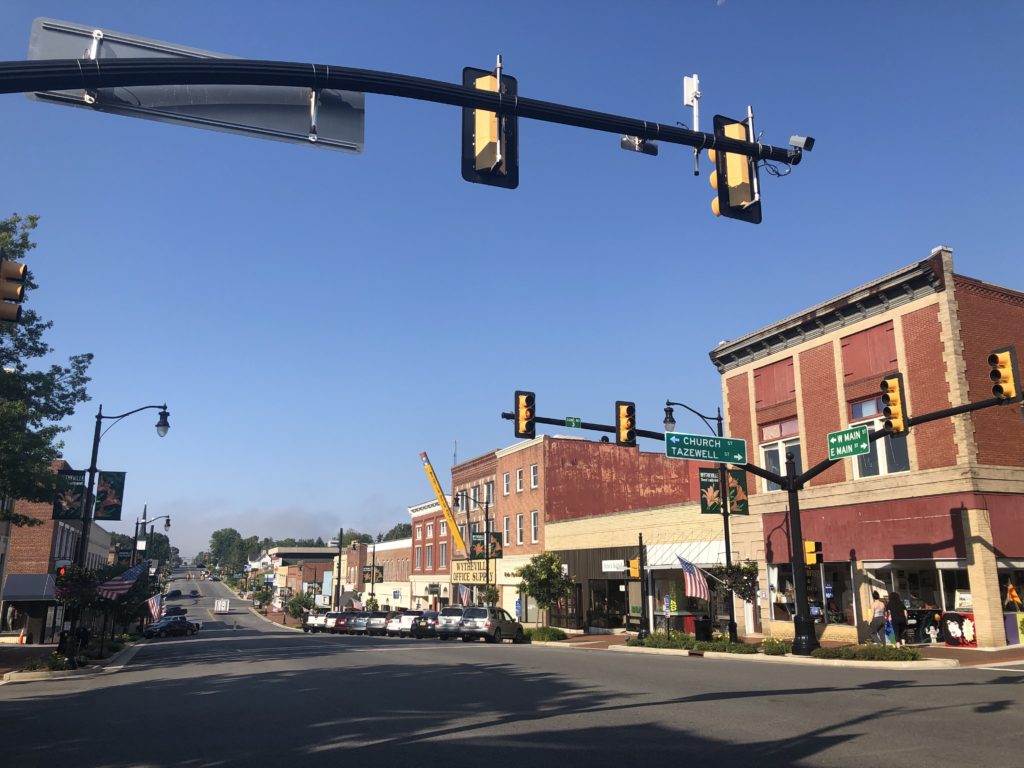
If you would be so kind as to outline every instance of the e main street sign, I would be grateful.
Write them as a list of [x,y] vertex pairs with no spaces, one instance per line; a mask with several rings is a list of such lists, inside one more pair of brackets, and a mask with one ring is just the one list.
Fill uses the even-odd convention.
[[830,433],[827,437],[828,441],[828,460],[837,460],[870,453],[870,445],[867,424]]
[[747,463],[746,441],[742,439],[682,433],[665,432],[665,446],[666,456],[670,458],[685,459],[742,465]]

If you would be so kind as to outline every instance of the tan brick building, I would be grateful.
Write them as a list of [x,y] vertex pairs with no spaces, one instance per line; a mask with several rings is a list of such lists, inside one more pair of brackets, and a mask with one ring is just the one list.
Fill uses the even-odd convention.
[[[872,453],[843,460],[813,479],[800,495],[804,539],[823,542],[823,563],[807,571],[806,578],[817,628],[824,636],[850,640],[865,639],[871,591],[896,592],[911,605],[918,640],[959,634],[985,647],[1018,642],[1018,615],[1005,603],[1010,582],[1020,593],[1024,580],[1024,421],[1019,404],[954,416],[913,427],[905,437],[887,437],[872,443]],[[714,349],[709,355],[721,372],[728,435],[748,440],[748,460],[784,475],[786,453],[792,453],[799,473],[828,458],[828,433],[864,423],[873,432],[881,429],[880,381],[887,374],[902,372],[910,416],[992,398],[987,357],[992,350],[1011,344],[1024,353],[1024,294],[953,273],[952,251],[942,246],[927,259]],[[790,565],[786,494],[762,479],[750,483],[751,517],[733,519],[734,556],[751,557],[762,563],[760,600],[755,608],[770,635],[792,634],[793,576]],[[753,633],[758,627],[749,615],[740,632]]]

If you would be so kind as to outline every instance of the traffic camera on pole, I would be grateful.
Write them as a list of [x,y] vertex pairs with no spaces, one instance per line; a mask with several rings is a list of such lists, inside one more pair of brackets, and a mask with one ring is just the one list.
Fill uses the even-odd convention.
[[[467,181],[512,189],[518,187],[518,118],[514,115],[504,115],[479,109],[464,108],[462,132],[462,176]],[[513,103],[517,96],[517,79],[502,74],[502,56],[498,55],[495,70],[490,72],[468,67],[463,69],[463,86],[496,93],[502,102]]]
[[535,393],[526,391],[516,391],[514,399],[515,431],[515,437],[532,439],[536,436],[535,425]]
[[633,447],[636,445],[635,405],[633,402],[621,401],[617,401],[615,406],[616,410],[616,442],[618,446]]
[[22,312],[21,302],[24,300],[25,283],[27,279],[27,270],[24,264],[8,260],[2,250],[0,250],[0,321],[19,322]]
[[1004,400],[1011,400],[1017,398],[1021,393],[1021,381],[1014,346],[993,351],[989,356],[988,361],[991,368],[990,378],[993,383],[992,392],[995,397]]
[[[707,153],[716,166],[709,179],[711,186],[717,191],[717,195],[712,201],[712,210],[716,216],[723,216],[757,224],[761,223],[761,203],[757,159],[748,156],[711,149]],[[744,141],[755,141],[748,123],[752,123],[752,114],[749,114],[747,123],[718,115],[713,120],[715,136]]]
[[906,404],[902,373],[896,373],[887,377],[881,382],[881,386],[884,422],[883,427],[884,431],[892,436],[905,435],[907,430],[906,423]]

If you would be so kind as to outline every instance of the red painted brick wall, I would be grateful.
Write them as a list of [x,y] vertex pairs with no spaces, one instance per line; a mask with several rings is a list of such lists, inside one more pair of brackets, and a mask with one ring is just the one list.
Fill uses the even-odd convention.
[[[728,436],[746,440],[748,447],[748,461],[759,464],[759,457],[757,449],[758,442],[753,434],[750,416],[750,400],[748,374],[744,373],[725,378],[725,414],[726,420],[725,431]],[[754,482],[748,476],[748,494],[752,495],[758,492],[759,482]]]
[[[800,352],[801,392],[804,414],[804,423],[800,424],[802,440],[806,443],[807,469],[828,458],[827,434],[846,427],[845,414],[838,413],[838,381],[835,367],[833,344],[827,343]],[[813,481],[814,486],[846,481],[846,461],[840,461]]]
[[[955,275],[954,284],[961,326],[961,336],[971,402],[992,397],[987,358],[991,351],[1009,344],[1016,345],[1019,363],[1024,364],[1024,294],[979,282],[970,278]],[[1024,426],[1020,406],[988,408],[971,414],[980,464],[1024,467]]]
[[[505,517],[509,518],[509,540],[504,553],[507,557],[537,554],[544,550],[544,521],[552,519],[546,513],[546,506],[552,475],[560,471],[558,467],[550,465],[547,456],[548,446],[555,443],[574,442],[545,437],[541,441],[497,458],[495,477],[495,505],[492,509],[493,530],[503,534]],[[538,542],[533,544],[531,536],[531,514],[536,510],[539,514]],[[523,521],[523,544],[517,543],[517,518],[521,514]],[[531,468],[535,463],[538,467],[538,488],[531,487]],[[517,470],[522,470],[523,490],[517,491],[516,476]],[[509,495],[504,494],[503,478],[505,473],[509,473]]]
[[[936,304],[903,315],[903,324],[905,367],[904,378],[911,406],[910,415],[927,413],[950,407],[949,386],[944,356],[955,354],[955,350],[945,350],[940,335],[941,331]],[[956,462],[955,436],[952,419],[944,419],[914,427],[918,465],[919,470],[954,466]]]

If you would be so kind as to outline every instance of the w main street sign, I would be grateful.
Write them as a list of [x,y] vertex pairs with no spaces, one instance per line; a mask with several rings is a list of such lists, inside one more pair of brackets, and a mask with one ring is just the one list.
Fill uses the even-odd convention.
[[741,439],[670,432],[665,432],[666,456],[679,459],[688,459],[729,464],[747,464],[746,441]]
[[835,432],[828,433],[828,460],[837,460],[869,453],[870,445],[867,424]]

